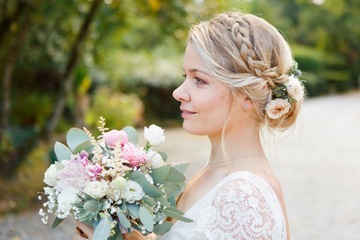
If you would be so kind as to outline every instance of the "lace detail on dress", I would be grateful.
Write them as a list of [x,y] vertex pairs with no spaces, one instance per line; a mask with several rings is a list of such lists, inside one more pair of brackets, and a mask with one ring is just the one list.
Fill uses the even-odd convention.
[[283,213],[273,206],[274,197],[271,191],[262,191],[268,187],[263,184],[260,187],[247,179],[239,179],[228,182],[222,186],[215,196],[212,206],[212,210],[208,209],[209,216],[202,220],[204,231],[209,239],[284,239],[280,230],[275,219],[282,216],[275,216]]
[[195,221],[191,223],[177,222],[164,238],[172,240],[183,239],[204,239],[215,240],[254,239],[258,240],[263,239],[286,240],[286,226],[283,213],[279,202],[275,193],[266,181],[259,177],[249,172],[237,172],[228,176],[224,179],[202,198],[191,208],[184,214]]

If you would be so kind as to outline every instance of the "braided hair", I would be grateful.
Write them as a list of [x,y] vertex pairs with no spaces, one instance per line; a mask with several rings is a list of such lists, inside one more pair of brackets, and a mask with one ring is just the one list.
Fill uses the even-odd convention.
[[276,28],[271,25],[263,19],[251,14],[244,14],[237,12],[220,13],[210,20],[197,24],[191,28],[189,36],[189,41],[194,43],[204,64],[213,76],[223,82],[231,88],[234,95],[239,92],[246,95],[253,101],[256,111],[256,121],[263,123],[274,129],[284,130],[291,126],[295,122],[301,102],[293,102],[289,111],[279,118],[275,119],[270,118],[266,113],[266,106],[272,98],[272,90],[278,86],[287,82],[289,77],[289,72],[294,62],[290,48],[288,44]]

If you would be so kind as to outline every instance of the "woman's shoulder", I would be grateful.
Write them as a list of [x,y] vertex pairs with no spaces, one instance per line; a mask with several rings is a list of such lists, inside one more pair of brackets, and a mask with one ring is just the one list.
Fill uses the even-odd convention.
[[231,207],[247,210],[251,209],[255,211],[265,213],[278,220],[283,221],[284,219],[284,212],[282,199],[282,193],[277,193],[273,186],[263,177],[248,171],[237,171],[231,173],[223,179],[215,191],[213,197],[213,207],[220,209]]
[[237,192],[240,194],[244,194],[249,191],[253,193],[255,191],[267,196],[268,195],[277,198],[276,189],[276,184],[273,184],[273,180],[264,176],[259,175],[249,171],[235,171],[230,173],[219,183],[217,192],[230,193]]
[[[205,213],[201,216],[199,221],[206,234],[213,236],[221,236],[220,232],[231,237],[237,236],[232,239],[241,239],[245,236],[245,239],[286,239],[286,224],[283,212],[280,204],[275,193],[272,189],[268,182],[261,177],[253,173],[246,171],[238,171],[230,174],[223,179],[216,188],[213,196],[211,206],[203,206]],[[219,239],[230,239],[220,237]]]

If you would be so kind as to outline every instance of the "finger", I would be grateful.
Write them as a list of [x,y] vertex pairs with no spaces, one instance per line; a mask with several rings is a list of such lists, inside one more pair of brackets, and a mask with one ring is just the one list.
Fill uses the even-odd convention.
[[82,230],[83,236],[83,237],[87,237],[87,238],[91,239],[94,232],[93,228],[90,226],[86,224],[81,222],[77,222],[76,224],[78,229],[79,227],[80,231],[81,229],[80,234]]
[[81,232],[78,231],[78,229],[76,229],[75,232],[73,239],[74,240],[81,240],[88,239],[83,237],[82,238]]

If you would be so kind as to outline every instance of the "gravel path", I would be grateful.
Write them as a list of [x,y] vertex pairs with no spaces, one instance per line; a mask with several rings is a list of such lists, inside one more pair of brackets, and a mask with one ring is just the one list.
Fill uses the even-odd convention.
[[[265,147],[274,169],[283,187],[291,229],[291,239],[296,240],[351,240],[360,239],[360,120],[360,91],[346,95],[321,97],[308,100],[304,105],[300,121],[296,128],[291,131],[268,138],[269,134],[264,131],[264,136],[272,141],[265,142]],[[30,211],[19,215],[10,215],[0,218],[0,240],[58,240],[71,239],[74,231],[74,222],[66,219],[58,228],[51,230],[50,225],[43,225],[37,212]],[[165,133],[168,141],[160,148],[168,153],[169,159],[176,161],[192,161],[192,168],[187,171],[188,178],[205,164],[208,154],[207,150],[209,146],[207,138],[189,135],[180,129],[167,129]]]

